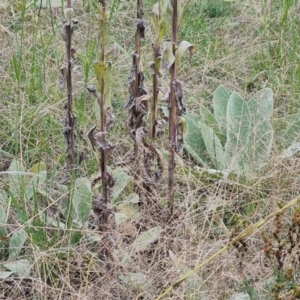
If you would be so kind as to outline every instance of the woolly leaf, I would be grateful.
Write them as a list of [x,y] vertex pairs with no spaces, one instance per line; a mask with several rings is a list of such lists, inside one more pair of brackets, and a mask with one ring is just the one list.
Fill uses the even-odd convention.
[[129,178],[129,176],[123,171],[117,171],[113,176],[116,181],[113,192],[112,201],[112,202],[116,202],[116,200],[122,192],[126,186],[128,182]]
[[210,128],[204,124],[200,122],[198,123],[202,134],[205,145],[211,161],[214,167],[219,170],[223,170],[226,169],[226,166],[224,154],[224,150],[220,141],[213,129]]
[[249,145],[249,138],[251,131],[251,116],[249,108],[247,103],[237,92],[233,92],[230,97],[228,102],[227,109],[227,140],[225,145],[226,159],[227,165],[230,171],[238,172],[241,170],[248,172],[249,166],[249,162],[247,159],[247,148]]
[[220,132],[221,132],[226,135],[226,128],[227,124],[226,120],[227,116],[227,106],[230,95],[230,93],[225,87],[221,85],[215,91],[213,97],[213,104],[215,119],[217,120]]
[[92,207],[92,196],[91,183],[85,178],[78,178],[75,183],[74,191],[72,199],[72,201],[76,217],[76,219],[83,223],[87,222],[90,216],[91,211]]
[[21,277],[28,277],[30,274],[30,270],[31,266],[29,261],[26,259],[22,259],[17,261],[8,262],[4,264],[5,268],[6,268],[15,274]]
[[27,236],[24,230],[22,229],[18,229],[11,237],[9,243],[9,259],[17,257],[21,251],[24,245],[26,240],[27,240]]
[[17,161],[13,161],[10,166],[8,170],[9,174],[9,188],[10,192],[13,196],[15,199],[21,198],[24,196],[25,188],[25,174],[23,165],[19,162]]
[[186,114],[185,113],[184,118],[186,120],[187,128],[187,132],[185,138],[185,148],[190,155],[197,161],[202,165],[206,165],[209,160],[209,155],[208,155],[204,140],[201,132],[198,123],[200,120],[198,116],[190,114]]
[[137,251],[143,251],[149,249],[156,240],[157,242],[160,233],[161,231],[161,227],[159,226],[151,228],[149,230],[140,234],[134,242],[133,244],[133,248]]

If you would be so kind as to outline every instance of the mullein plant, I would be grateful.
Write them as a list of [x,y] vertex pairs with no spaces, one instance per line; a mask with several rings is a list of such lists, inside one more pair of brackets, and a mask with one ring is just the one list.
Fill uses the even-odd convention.
[[107,51],[109,36],[108,8],[106,0],[99,0],[98,17],[99,15],[99,36],[98,45],[99,51],[98,56],[98,60],[94,65],[95,75],[96,75],[100,91],[99,94],[94,86],[89,86],[88,91],[93,94],[100,108],[100,125],[99,123],[100,130],[98,133],[94,134],[96,127],[95,125],[88,133],[89,140],[94,150],[99,150],[100,154],[99,166],[100,168],[100,178],[102,182],[102,194],[99,198],[94,210],[99,217],[98,223],[100,231],[106,231],[109,220],[109,216],[110,212],[107,206],[108,202],[111,200],[114,184],[115,186],[115,181],[112,176],[112,174],[107,171],[107,161],[111,154],[114,146],[108,141],[107,136],[109,130],[113,127],[115,119],[112,108],[110,104],[109,93],[111,78],[111,72],[112,66],[111,62],[107,61]]
[[161,57],[161,44],[165,34],[166,30],[166,23],[162,6],[162,1],[160,0],[153,6],[152,15],[152,21],[154,28],[156,37],[155,41],[152,45],[153,49],[153,55],[154,61],[150,62],[149,66],[151,70],[152,78],[152,90],[151,113],[152,117],[151,132],[151,138],[153,142],[156,136],[160,138],[163,134],[163,125],[162,121],[157,119],[157,108],[159,88],[158,81],[158,77],[160,76],[160,72],[156,67]]
[[162,178],[163,170],[163,158],[159,150],[154,145],[154,143],[148,143],[147,138],[150,132],[146,127],[146,123],[144,119],[149,110],[149,102],[151,97],[144,83],[144,74],[140,67],[141,53],[141,47],[142,41],[145,37],[144,12],[143,14],[142,0],[137,0],[137,15],[136,22],[135,45],[135,50],[132,59],[132,64],[129,77],[129,99],[124,108],[129,110],[128,119],[128,125],[130,129],[131,136],[134,142],[133,156],[130,157],[134,161],[132,170],[133,170],[135,181],[135,189],[139,196],[140,204],[144,206],[153,205],[158,205],[153,200],[157,194],[157,183]]
[[[174,205],[174,193],[175,153],[181,156],[183,152],[184,140],[184,134],[186,130],[186,123],[182,116],[186,110],[184,103],[184,89],[183,82],[178,79],[178,69],[180,66],[181,59],[185,51],[188,50],[191,57],[195,52],[195,47],[187,41],[182,41],[178,46],[178,34],[180,25],[183,19],[184,12],[191,0],[166,0],[161,3],[160,0],[154,7],[153,12],[154,18],[153,18],[156,29],[157,37],[154,47],[154,55],[155,61],[150,64],[153,77],[153,90],[152,113],[152,140],[159,132],[156,127],[160,124],[157,119],[157,99],[159,90],[165,94],[160,101],[166,101],[168,104],[168,117],[163,113],[163,109],[160,109],[163,118],[169,122],[169,155],[168,178],[168,200],[169,216],[173,215]],[[167,11],[171,13],[172,22],[171,31],[171,42],[161,42],[165,33],[165,20]],[[158,86],[157,75],[170,75],[170,81],[169,88]]]
[[62,178],[62,183],[66,183],[69,182],[72,175],[72,172],[77,162],[76,160],[81,160],[80,155],[78,156],[76,152],[75,145],[75,135],[76,117],[73,113],[73,99],[72,76],[72,71],[76,58],[76,51],[72,44],[72,36],[76,27],[78,24],[78,20],[71,17],[73,16],[72,0],[67,0],[67,6],[64,11],[65,18],[61,31],[62,37],[65,43],[66,47],[66,56],[62,64],[60,71],[59,81],[60,85],[60,89],[67,87],[67,102],[64,106],[63,111],[63,117],[64,127],[63,132],[67,145],[67,163],[66,172],[63,179]]

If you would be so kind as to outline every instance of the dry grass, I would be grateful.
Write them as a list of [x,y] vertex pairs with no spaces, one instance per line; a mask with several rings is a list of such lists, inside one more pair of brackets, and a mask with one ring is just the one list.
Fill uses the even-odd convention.
[[[30,260],[30,275],[22,277],[13,275],[0,282],[0,299],[154,299],[196,266],[204,262],[229,243],[234,231],[238,234],[246,228],[264,219],[297,196],[299,191],[299,158],[283,160],[274,144],[271,168],[267,174],[247,183],[241,183],[237,178],[211,177],[186,154],[177,160],[176,179],[176,213],[171,222],[165,222],[164,210],[157,209],[156,202],[166,206],[166,173],[158,189],[160,196],[148,207],[140,208],[140,219],[130,219],[117,228],[112,220],[109,235],[100,236],[97,232],[93,214],[87,226],[61,229],[37,221],[39,213],[34,210],[34,203],[24,202],[30,217],[23,223],[12,208],[6,226],[10,234],[24,224],[28,238],[18,257]],[[68,191],[61,189],[57,183],[64,172],[65,158],[65,144],[62,132],[62,108],[67,95],[58,89],[58,72],[65,50],[60,35],[62,9],[42,10],[27,9],[23,17],[18,5],[0,4],[0,38],[1,42],[0,61],[0,171],[6,171],[13,158],[21,161],[27,170],[36,162],[45,161],[49,178],[57,194],[52,196],[54,203],[48,202],[40,195],[36,195],[39,208],[64,222],[59,213],[66,209]],[[220,84],[237,91],[247,98],[262,87],[271,87],[275,96],[275,118],[298,111],[299,77],[299,39],[295,34],[299,12],[296,3],[289,9],[286,22],[281,24],[274,16],[283,15],[284,9],[280,1],[246,1],[226,2],[227,9],[217,18],[208,18],[205,9],[208,2],[203,1],[203,12],[197,0],[191,3],[179,37],[194,42],[198,50],[191,62],[186,58],[178,76],[185,81],[187,111],[199,112],[199,103],[211,107],[213,90]],[[271,220],[244,240],[247,249],[231,247],[216,257],[171,291],[165,299],[228,299],[238,291],[246,291],[252,299],[292,299],[291,288],[299,288],[299,260],[292,264],[287,254],[281,269],[283,273],[292,265],[295,273],[293,282],[281,276],[282,284],[291,285],[276,298],[273,293],[278,272],[278,263],[274,257],[270,260],[266,258],[261,231],[272,238],[278,226]],[[135,1],[116,1],[116,11],[112,17],[111,56],[114,66],[112,88],[112,101],[118,121],[109,139],[116,145],[117,155],[121,157],[131,148],[131,142],[125,125],[127,113],[123,108],[128,96],[127,80],[134,40]],[[92,1],[76,1],[75,14],[80,23],[74,37],[80,63],[74,69],[75,110],[81,129],[85,132],[96,123],[93,101],[85,87],[96,82],[92,66],[96,49],[97,23]],[[143,45],[143,64],[150,90],[151,75],[147,68],[152,56],[151,45],[153,38],[149,16],[152,7],[145,2],[145,18],[148,26],[147,37]],[[135,242],[140,233],[159,226],[159,233],[148,247],[138,251]],[[80,176],[90,178],[97,172],[97,161],[86,147],[87,157],[80,171]],[[282,215],[281,239],[287,238],[293,215],[299,208],[299,201]],[[8,179],[1,174],[0,189],[8,190]],[[119,197],[123,201],[132,191],[132,182]],[[36,240],[32,232],[43,231],[46,240]],[[105,260],[100,252],[104,244],[109,250],[109,256]],[[0,262],[0,272],[6,268],[7,254]],[[71,242],[78,231],[82,236],[78,243]],[[225,7],[225,2],[216,0],[211,2]]]

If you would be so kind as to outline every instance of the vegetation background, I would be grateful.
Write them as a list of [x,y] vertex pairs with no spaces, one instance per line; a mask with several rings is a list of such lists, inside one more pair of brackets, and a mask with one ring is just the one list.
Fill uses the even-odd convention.
[[[79,178],[70,186],[60,185],[66,163],[62,113],[66,98],[66,92],[59,90],[58,77],[65,50],[60,31],[63,18],[62,9],[59,4],[49,8],[35,8],[32,2],[24,0],[3,0],[0,5],[0,116],[0,299],[7,299],[151,299],[155,299],[171,285],[201,263],[206,264],[173,288],[165,299],[299,299],[300,280],[299,261],[299,206],[298,195],[300,186],[298,149],[287,159],[274,141],[267,175],[262,174],[250,182],[209,174],[207,167],[201,166],[185,153],[182,159],[178,158],[176,172],[176,220],[169,224],[162,222],[158,212],[140,210],[133,189],[133,181],[125,168],[112,167],[118,186],[112,205],[116,225],[112,231],[113,240],[106,246],[111,250],[111,258],[103,259],[99,253],[102,236],[97,233],[95,212],[85,211],[99,191],[90,185],[98,170],[97,158],[83,139],[79,140],[87,158],[81,166]],[[281,131],[289,120],[294,124],[298,120],[300,75],[299,55],[300,51],[299,34],[300,5],[297,0],[191,0],[180,29],[179,39],[191,41],[198,50],[191,60],[186,56],[178,74],[185,84],[185,100],[188,112],[200,113],[200,105],[212,110],[213,93],[220,84],[248,99],[257,91],[267,87],[274,91],[273,127]],[[111,101],[118,120],[109,138],[116,147],[116,155],[123,156],[132,145],[126,125],[127,111],[123,110],[128,97],[128,77],[134,45],[136,1],[111,0],[110,4],[110,58],[113,63],[113,79],[111,83]],[[80,22],[73,38],[78,57],[73,72],[74,110],[83,133],[97,123],[97,110],[86,86],[96,83],[93,66],[97,45],[98,28],[96,10],[98,0],[76,0],[73,13]],[[156,0],[144,1],[146,37],[142,47],[142,64],[150,87],[151,75],[147,65],[152,59],[153,30],[150,19],[152,8]],[[263,226],[257,226],[249,235],[218,255],[213,256],[241,231],[263,220]],[[297,237],[292,254],[287,249],[292,239],[291,233]],[[271,215],[294,199],[291,206],[282,213]],[[166,194],[156,200],[166,206]],[[81,208],[81,201],[87,205]]]

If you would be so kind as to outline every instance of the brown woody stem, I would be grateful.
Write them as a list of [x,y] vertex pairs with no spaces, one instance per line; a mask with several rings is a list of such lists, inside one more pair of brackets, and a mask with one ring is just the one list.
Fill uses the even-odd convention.
[[[107,195],[107,186],[105,173],[107,169],[106,154],[106,150],[101,147],[100,156],[101,154],[100,167],[102,183],[102,189],[103,205],[107,208],[107,204],[108,200]],[[100,110],[100,132],[105,132],[106,129],[105,126],[105,84],[104,76],[103,76],[100,83],[100,104],[99,102]],[[104,36],[99,38],[101,42],[100,47],[101,51],[100,58],[100,62],[104,64],[106,63],[106,57],[105,40]],[[99,1],[102,6],[102,19],[106,23],[106,14],[107,4],[105,0]],[[104,213],[103,220],[104,225],[103,227],[104,231],[108,222],[109,214],[107,209],[106,209]],[[105,23],[101,26],[107,26],[107,24]]]
[[[66,42],[67,60],[67,64],[68,66],[66,79],[67,85],[67,91],[68,95],[67,100],[67,111],[69,124],[68,124],[71,129],[70,136],[70,145],[68,157],[69,157],[68,161],[68,165],[67,168],[70,173],[71,174],[74,167],[75,159],[75,152],[74,147],[75,141],[75,137],[74,133],[75,129],[75,121],[74,116],[72,110],[72,104],[73,100],[72,91],[72,68],[71,55],[72,41],[71,43],[72,37],[72,27],[71,29],[72,23],[71,25],[72,20],[68,20],[71,22],[66,26]],[[67,0],[67,8],[72,8],[72,5],[71,0]]]
[[[175,158],[176,136],[176,126],[175,119],[176,121],[177,108],[175,92],[173,87],[173,83],[177,78],[177,71],[176,60],[171,67],[170,86],[169,111],[169,162],[168,171],[169,175],[168,182],[168,205],[170,216],[173,214],[174,208],[174,184],[175,162]],[[176,54],[176,48],[178,40],[178,10],[177,8],[178,0],[172,0],[173,7],[172,24],[172,35],[173,51],[174,57]]]

